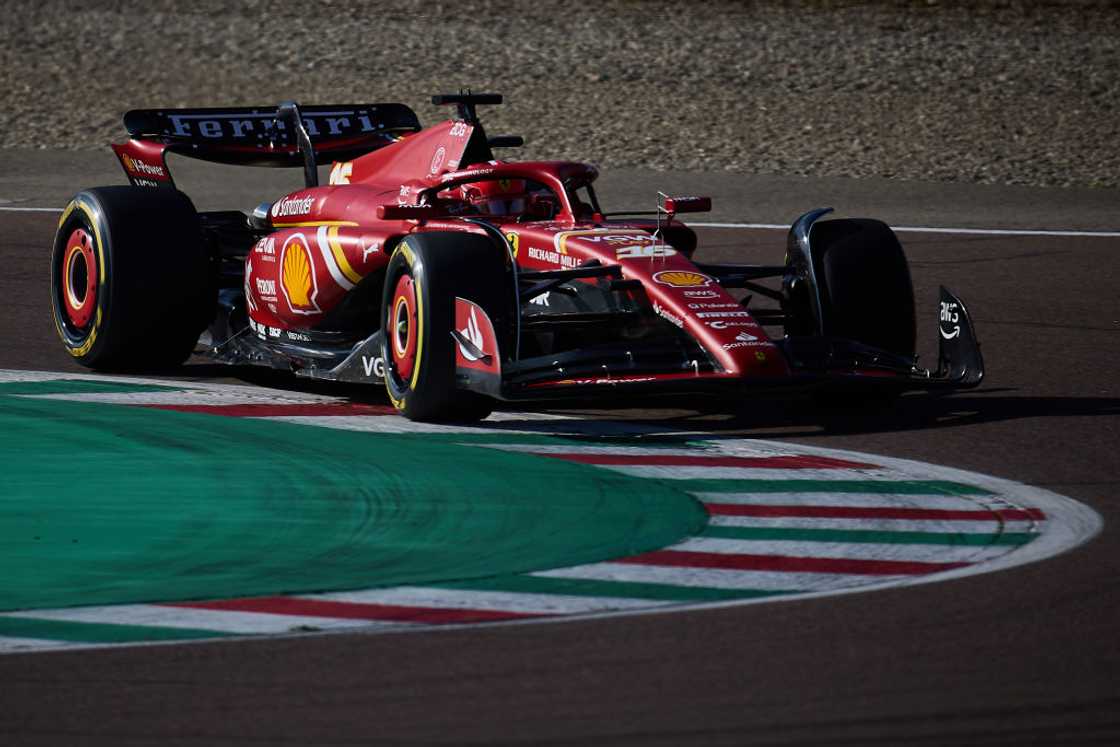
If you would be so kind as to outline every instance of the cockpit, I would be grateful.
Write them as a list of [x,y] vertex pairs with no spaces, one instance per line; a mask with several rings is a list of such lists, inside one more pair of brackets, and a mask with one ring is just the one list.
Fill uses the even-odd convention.
[[564,200],[547,184],[528,178],[504,178],[500,177],[462,183],[439,191],[434,205],[450,214],[512,219],[517,222],[548,221],[557,218],[566,202],[571,208],[571,213],[576,220],[592,220],[600,211],[595,194],[589,182],[577,185],[564,183],[565,191]]

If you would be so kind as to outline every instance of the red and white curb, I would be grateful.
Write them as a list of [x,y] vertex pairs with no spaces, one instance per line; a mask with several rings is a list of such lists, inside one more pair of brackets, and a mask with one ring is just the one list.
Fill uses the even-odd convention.
[[[711,520],[703,532],[664,549],[609,561],[535,572],[512,578],[288,596],[17,611],[0,614],[0,618],[191,632],[219,635],[304,634],[311,631],[405,631],[495,622],[520,623],[576,617],[633,614],[800,599],[941,581],[1010,568],[1054,556],[1086,541],[1101,529],[1101,519],[1092,509],[1050,491],[980,474],[907,460],[753,439],[724,439],[695,433],[689,447],[518,443],[518,433],[594,434],[650,431],[650,427],[527,413],[500,413],[479,427],[416,426],[378,405],[363,405],[321,395],[205,383],[0,370],[0,382],[79,379],[173,386],[174,392],[97,393],[35,396],[273,419],[319,426],[376,432],[506,432],[509,442],[479,446],[535,453],[643,477],[676,481],[707,508]],[[0,653],[99,645],[96,638],[71,640],[0,635]]]

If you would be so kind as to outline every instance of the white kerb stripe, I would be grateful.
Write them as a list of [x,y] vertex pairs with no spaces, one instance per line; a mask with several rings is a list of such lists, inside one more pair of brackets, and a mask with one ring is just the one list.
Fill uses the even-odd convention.
[[708,457],[743,456],[753,457],[802,456],[790,448],[781,451],[773,449],[738,449],[734,451],[709,448],[686,448],[602,446],[532,444],[522,443],[520,444],[486,444],[487,447],[505,451],[525,452],[545,455],[554,454],[605,455],[638,456],[671,456]]
[[863,543],[821,542],[801,540],[749,540],[708,537],[693,537],[668,549],[675,551],[816,558],[832,558],[918,562],[977,562],[1001,556],[1015,549],[1013,545],[1000,545],[978,546],[898,543]]
[[971,520],[955,521],[825,518],[807,517],[762,517],[712,516],[708,522],[714,526],[761,528],[853,530],[889,531],[894,532],[929,532],[971,534],[1024,533],[1038,532],[1038,525],[1028,520],[1020,521],[975,521]]
[[245,634],[292,632],[300,628],[331,629],[339,628],[395,625],[366,620],[333,618],[192,608],[168,607],[153,605],[119,605],[113,606],[34,610],[5,614],[5,616],[85,623],[99,623],[196,629]]
[[[753,505],[764,506],[807,506],[906,509],[965,510],[988,510],[989,506],[982,502],[971,498],[947,495],[924,495],[877,493],[833,493],[821,492],[729,493],[695,492],[694,496],[707,504]],[[796,478],[799,471],[773,476]]]
[[533,573],[532,575],[544,577],[642,583],[679,586],[747,590],[776,591],[790,590],[805,591],[836,590],[911,578],[907,576],[758,571],[742,571],[731,569],[713,569],[616,563],[607,562]]
[[268,405],[292,405],[343,404],[349,402],[343,399],[322,397],[312,400],[296,396],[290,397],[265,388],[258,392],[236,392],[226,393],[185,388],[180,390],[140,392],[112,392],[64,393],[33,395],[16,395],[27,398],[130,405],[230,406],[259,404]]
[[703,466],[622,465],[595,465],[600,467],[631,476],[650,479],[675,480],[713,479],[722,480],[870,480],[887,481],[896,480],[903,476],[896,472],[883,469],[815,468],[791,469],[787,468]]
[[463,609],[542,614],[575,614],[608,610],[636,609],[654,606],[660,603],[641,599],[578,596],[529,593],[406,586],[383,589],[306,595],[301,598],[353,603],[378,604],[447,609]]
[[[271,401],[279,398],[302,402],[331,402],[348,401],[344,398],[272,388],[256,385],[241,385],[195,381],[186,381],[168,378],[163,379],[146,377],[116,376],[96,374],[11,370],[0,370],[0,382],[65,381],[77,380],[103,383],[144,384],[171,388],[175,390],[188,390],[192,394],[204,392],[220,398],[237,398],[244,396],[247,401],[265,398]],[[70,396],[66,395],[21,395],[26,396]]]
[[271,416],[263,419],[346,430],[379,433],[479,433],[493,434],[497,428],[509,433],[533,433],[550,430],[545,424],[552,418],[542,418],[526,413],[495,413],[477,426],[444,425],[414,422],[397,415],[363,415],[342,417],[322,416]]
[[70,641],[13,637],[12,637],[0,637],[0,652],[7,653],[17,652],[21,650],[25,650],[57,647],[69,645],[73,645]]

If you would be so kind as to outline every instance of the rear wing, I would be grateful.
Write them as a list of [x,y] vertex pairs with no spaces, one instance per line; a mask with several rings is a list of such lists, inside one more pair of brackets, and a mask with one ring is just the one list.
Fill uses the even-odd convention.
[[167,152],[205,160],[230,164],[281,167],[306,167],[309,155],[313,164],[320,155],[335,160],[348,160],[394,142],[401,136],[421,129],[419,120],[411,108],[398,102],[380,104],[260,107],[233,107],[186,109],[145,109],[128,111],[124,116],[124,125],[131,138],[128,143],[112,146],[132,184],[139,186],[174,186],[166,165]]

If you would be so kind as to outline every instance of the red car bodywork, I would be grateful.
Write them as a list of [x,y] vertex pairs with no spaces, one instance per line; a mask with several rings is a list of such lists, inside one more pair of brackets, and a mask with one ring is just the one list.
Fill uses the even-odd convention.
[[[549,375],[489,388],[487,394],[509,399],[574,389],[659,388],[708,390],[707,384],[789,384],[807,378],[779,339],[772,339],[746,305],[727,291],[727,284],[691,260],[695,242],[671,240],[661,219],[609,220],[581,196],[598,175],[594,166],[566,161],[510,162],[496,161],[473,112],[420,130],[418,125],[390,131],[376,121],[377,108],[400,106],[392,104],[350,109],[321,107],[304,109],[317,156],[335,156],[328,185],[306,187],[271,203],[244,262],[244,302],[250,328],[262,340],[309,341],[331,312],[364,280],[383,272],[393,251],[405,237],[424,232],[464,232],[493,237],[496,228],[515,258],[517,272],[531,273],[614,266],[616,281],[630,282],[630,298],[696,343],[702,351],[697,359],[667,370],[642,369],[631,372],[605,366],[603,372],[573,374],[560,365]],[[158,125],[129,126],[133,139],[114,148],[133,185],[172,186],[165,159],[167,151],[227,162],[296,165],[301,150],[290,135],[279,145],[265,138],[259,112],[244,120],[220,110],[194,110],[203,113],[159,112]],[[510,351],[498,351],[499,336],[483,308],[461,298],[456,305],[456,327],[476,341],[476,354],[458,344],[457,368],[484,371],[503,380],[502,361],[511,362]],[[549,195],[547,215],[527,208],[518,215],[480,215],[459,197],[462,186],[486,182],[510,183],[521,180]],[[843,378],[888,377],[912,382],[917,371],[898,366],[854,366],[839,360],[827,374]],[[366,377],[376,378],[385,368],[365,362]],[[164,136],[149,131],[162,125]],[[702,197],[692,206],[706,208]],[[314,177],[314,159],[306,168]],[[154,112],[129,112],[138,117]]]

